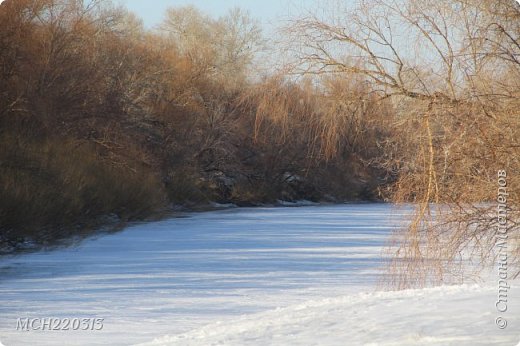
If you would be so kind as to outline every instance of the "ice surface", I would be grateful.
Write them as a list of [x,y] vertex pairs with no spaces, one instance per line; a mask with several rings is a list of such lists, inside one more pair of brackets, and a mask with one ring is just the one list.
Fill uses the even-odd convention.
[[[0,340],[6,345],[127,345],[154,341],[151,345],[259,344],[356,344],[363,340],[399,340],[400,335],[408,340],[441,344],[477,344],[484,332],[500,332],[493,324],[493,297],[491,288],[461,287],[411,293],[373,293],[382,263],[381,251],[391,231],[409,211],[384,204],[348,204],[291,208],[243,208],[191,214],[187,217],[134,225],[121,232],[90,239],[76,247],[0,260]],[[26,332],[15,330],[17,318],[104,317],[103,331]],[[520,334],[518,317],[509,329],[494,339],[502,342]],[[470,323],[469,329],[456,333],[463,321]],[[518,316],[518,305],[513,304],[509,315]],[[370,321],[348,327],[359,317]],[[448,317],[457,318],[457,324],[449,325]],[[469,335],[474,331],[479,332],[473,340]]]

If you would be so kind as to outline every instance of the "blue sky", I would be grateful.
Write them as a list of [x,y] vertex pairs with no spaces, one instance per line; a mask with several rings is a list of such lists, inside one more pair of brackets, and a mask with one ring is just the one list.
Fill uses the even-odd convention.
[[243,9],[248,10],[253,17],[261,21],[265,29],[270,29],[281,20],[287,18],[290,13],[296,12],[298,8],[312,6],[318,0],[218,0],[119,0],[118,2],[124,5],[143,19],[146,27],[153,27],[161,22],[166,8],[187,5],[193,5],[200,9],[204,12],[213,16],[218,17],[225,14],[228,10],[234,7],[239,7]]

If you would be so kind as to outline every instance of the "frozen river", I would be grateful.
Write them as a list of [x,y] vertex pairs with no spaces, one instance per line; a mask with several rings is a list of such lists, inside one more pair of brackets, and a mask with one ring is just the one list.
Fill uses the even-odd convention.
[[[266,311],[324,297],[332,297],[372,290],[382,264],[381,253],[391,231],[404,216],[405,211],[398,211],[388,204],[349,204],[290,208],[242,208],[191,214],[186,217],[133,225],[120,232],[89,239],[75,247],[48,252],[0,259],[0,341],[6,345],[125,345],[149,341],[166,334],[178,334],[218,321],[225,321],[242,315]],[[16,331],[17,318],[51,318],[103,318],[103,329],[99,331]]]

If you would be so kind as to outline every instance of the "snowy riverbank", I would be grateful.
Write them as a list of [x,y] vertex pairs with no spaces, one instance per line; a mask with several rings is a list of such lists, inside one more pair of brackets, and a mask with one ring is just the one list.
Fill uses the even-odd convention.
[[421,345],[516,346],[520,340],[520,297],[518,286],[514,288],[515,296],[511,297],[507,315],[509,326],[502,330],[496,326],[495,319],[497,315],[494,305],[496,298],[496,288],[491,286],[464,285],[395,292],[380,292],[311,301],[281,309],[241,317],[232,321],[218,322],[177,336],[166,336],[140,346],[201,345],[259,345],[366,345],[409,346]]

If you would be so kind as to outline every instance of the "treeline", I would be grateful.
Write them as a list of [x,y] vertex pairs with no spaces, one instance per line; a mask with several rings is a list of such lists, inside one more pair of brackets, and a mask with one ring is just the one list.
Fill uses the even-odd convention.
[[396,115],[390,102],[382,101],[360,78],[324,77],[319,84],[313,79],[295,79],[273,75],[265,76],[256,71],[254,60],[264,43],[259,26],[247,13],[237,9],[218,19],[212,18],[191,7],[169,9],[159,30],[145,30],[135,15],[106,1],[54,0],[5,0],[0,8],[0,251],[7,251],[26,246],[51,244],[60,239],[84,234],[110,220],[141,219],[176,206],[195,207],[212,202],[252,205],[287,200],[339,201],[382,198],[380,186],[397,178],[396,172],[375,162],[383,155],[383,145],[390,137],[388,122]]

